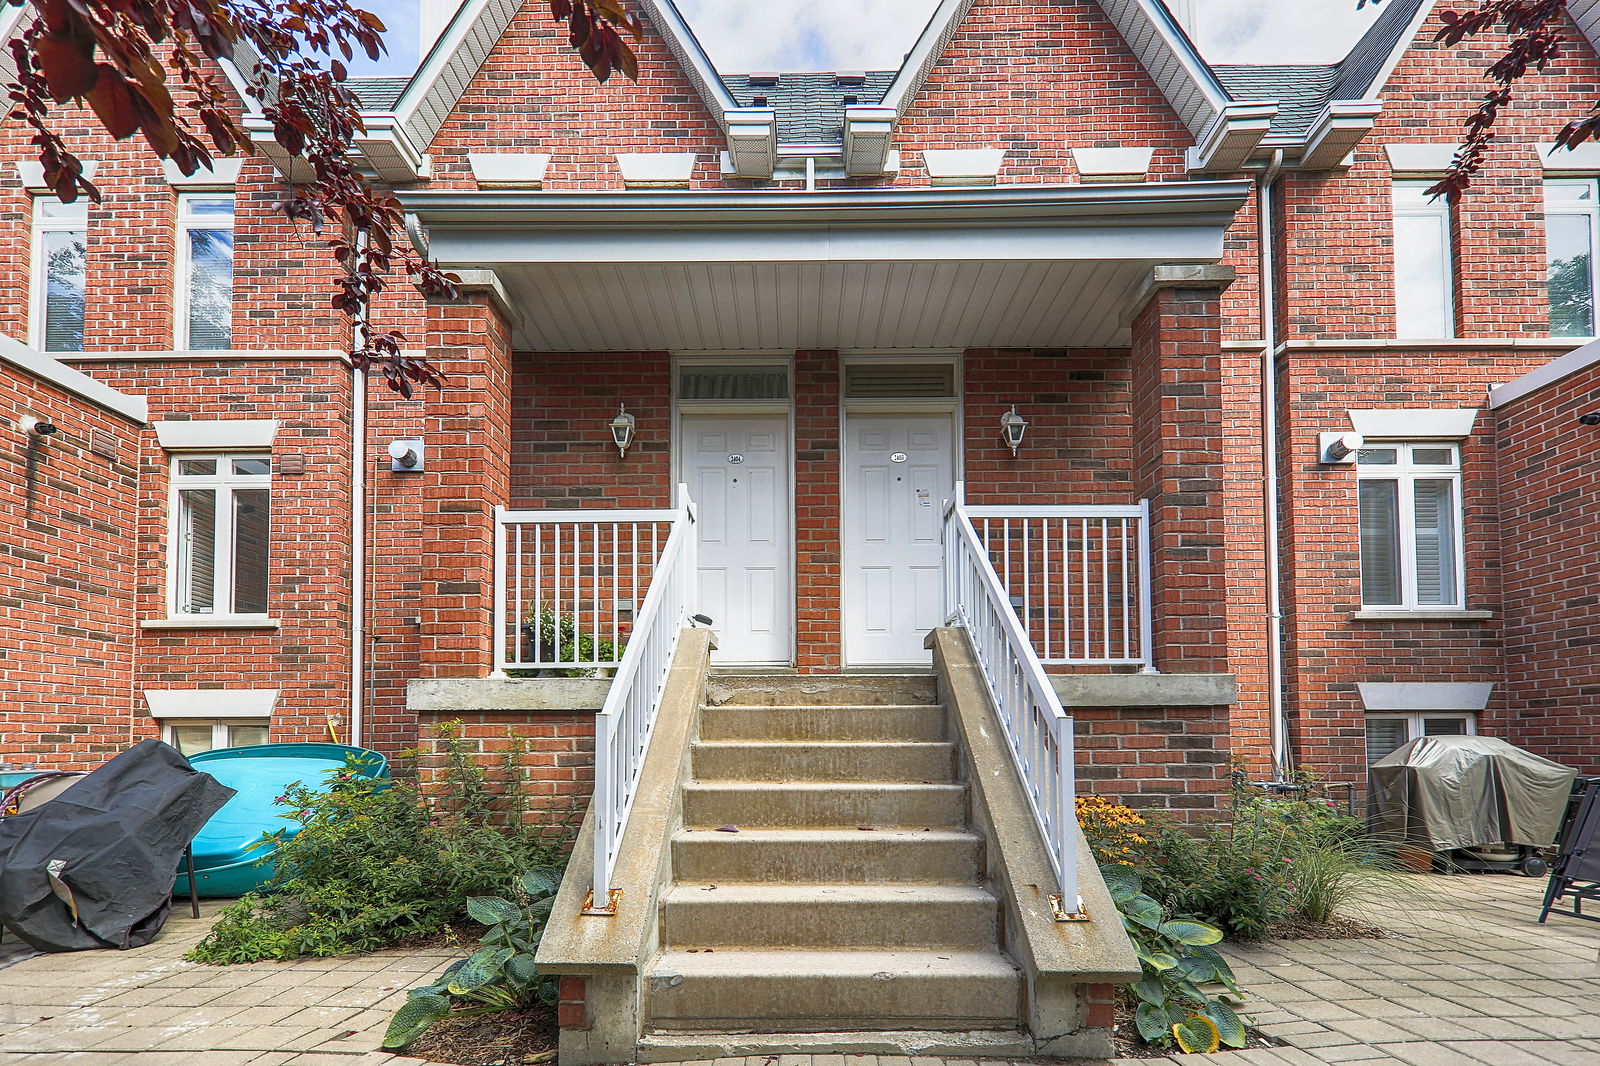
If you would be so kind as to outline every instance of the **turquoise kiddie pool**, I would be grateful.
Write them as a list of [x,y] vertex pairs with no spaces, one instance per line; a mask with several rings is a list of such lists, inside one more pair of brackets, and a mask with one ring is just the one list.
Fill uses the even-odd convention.
[[[282,817],[288,811],[274,802],[295,781],[317,790],[325,784],[327,771],[344,768],[348,755],[362,760],[361,773],[371,778],[388,778],[389,770],[385,757],[370,750],[330,743],[280,743],[219,749],[194,755],[188,760],[195,769],[209,774],[238,793],[207,822],[193,842],[196,890],[202,898],[233,898],[264,885],[274,874],[272,863],[257,863],[272,852],[273,845],[254,846],[264,834],[282,830],[293,834],[299,825]],[[189,893],[188,875],[181,867],[173,895],[180,900]]]

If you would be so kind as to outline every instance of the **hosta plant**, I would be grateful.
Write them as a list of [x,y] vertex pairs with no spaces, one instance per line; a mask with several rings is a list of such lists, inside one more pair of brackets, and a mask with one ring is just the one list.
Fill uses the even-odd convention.
[[1163,905],[1143,892],[1140,877],[1126,865],[1107,866],[1102,874],[1141,964],[1142,978],[1131,987],[1139,1002],[1135,1012],[1135,1025],[1144,1042],[1159,1047],[1177,1046],[1184,1053],[1211,1053],[1222,1047],[1243,1048],[1247,1037],[1245,1025],[1227,999],[1237,1003],[1244,998],[1225,959],[1215,947],[1224,937],[1217,927],[1196,920],[1169,917]]
[[556,1000],[556,980],[539,973],[534,959],[562,876],[555,867],[539,867],[523,873],[512,887],[513,900],[492,896],[469,898],[466,909],[474,920],[488,926],[472,956],[452,963],[431,983],[411,990],[386,1031],[382,1046],[392,1049],[407,1047],[441,1019],[461,1017],[553,1004]]

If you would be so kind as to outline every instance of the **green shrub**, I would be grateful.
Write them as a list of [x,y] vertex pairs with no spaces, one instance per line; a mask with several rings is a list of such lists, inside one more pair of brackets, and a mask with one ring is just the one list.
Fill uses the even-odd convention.
[[278,846],[268,856],[277,868],[271,883],[226,908],[210,932],[187,956],[194,961],[219,964],[372,951],[412,937],[436,934],[466,917],[469,896],[493,894],[528,868],[564,865],[564,847],[572,834],[570,817],[535,825],[526,818],[524,785],[517,758],[524,746],[515,738],[505,762],[505,796],[498,795],[472,754],[448,726],[441,731],[446,764],[442,786],[426,794],[407,780],[373,780],[346,770],[332,772],[323,791],[293,785],[279,801],[300,831],[268,835]]
[[1143,892],[1140,876],[1127,866],[1113,865],[1103,870],[1105,881],[1141,964],[1142,978],[1130,987],[1139,1000],[1134,1019],[1137,1031],[1146,1043],[1160,1047],[1175,1046],[1185,1053],[1211,1053],[1223,1045],[1242,1049],[1247,1037],[1245,1026],[1228,1000],[1238,1003],[1244,999],[1228,963],[1214,945],[1224,939],[1220,929],[1194,919],[1171,918],[1159,902]]
[[[599,662],[602,669],[613,668],[620,660],[627,644],[579,632],[576,617],[570,612],[559,617],[551,607],[541,606],[527,614],[522,627],[524,639],[531,638],[537,646],[537,660],[544,662],[577,661]],[[595,675],[597,668],[591,667],[552,668],[517,669],[506,671],[512,677],[535,676],[542,673],[553,673],[569,677],[589,677]]]
[[467,899],[467,910],[473,919],[487,926],[478,950],[469,957],[452,963],[430,984],[412,989],[386,1031],[382,1046],[392,1049],[407,1047],[440,1020],[556,1003],[556,979],[539,974],[534,960],[561,878],[560,869],[541,867],[525,872],[511,884],[512,901],[499,896],[478,896]]

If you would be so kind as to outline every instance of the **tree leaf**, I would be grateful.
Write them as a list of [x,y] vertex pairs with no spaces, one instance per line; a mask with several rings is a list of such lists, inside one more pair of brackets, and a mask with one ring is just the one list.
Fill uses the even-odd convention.
[[1142,882],[1138,874],[1128,867],[1118,865],[1104,867],[1100,871],[1113,901],[1119,906],[1142,893]]
[[467,913],[476,921],[490,926],[512,922],[521,917],[521,910],[514,904],[498,896],[468,897],[466,904]]
[[498,947],[488,947],[481,949],[468,959],[465,965],[449,980],[448,991],[455,996],[473,992],[496,980],[500,975],[500,968],[513,953],[510,949]]
[[1200,1009],[1200,1015],[1211,1021],[1218,1031],[1221,1043],[1231,1048],[1243,1048],[1247,1040],[1246,1027],[1235,1011],[1225,1003],[1213,1000]]
[[1122,913],[1130,920],[1148,929],[1155,931],[1164,931],[1163,919],[1165,915],[1160,904],[1146,895],[1138,895],[1121,904]]
[[1192,946],[1203,946],[1218,943],[1224,938],[1221,930],[1207,923],[1186,919],[1176,919],[1162,923],[1157,931],[1181,944]]
[[1217,1027],[1210,1019],[1199,1015],[1191,1015],[1185,1022],[1173,1026],[1171,1031],[1180,1049],[1188,1054],[1207,1054],[1217,1051],[1220,1045],[1220,1038]]
[[520,876],[520,883],[524,890],[536,899],[554,894],[559,888],[562,878],[562,870],[549,866],[533,867]]
[[1162,1007],[1149,1003],[1141,1003],[1135,1011],[1135,1024],[1142,1038],[1148,1043],[1154,1043],[1165,1038],[1168,1033],[1168,1028],[1166,1011]]
[[391,1020],[381,1045],[389,1049],[403,1048],[413,1042],[434,1024],[450,1013],[449,1001],[442,995],[423,995],[408,999],[399,1009]]

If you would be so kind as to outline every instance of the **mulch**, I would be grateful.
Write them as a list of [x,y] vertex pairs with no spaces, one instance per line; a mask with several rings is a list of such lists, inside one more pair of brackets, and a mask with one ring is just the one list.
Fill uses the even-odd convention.
[[525,1063],[555,1063],[558,1031],[556,1008],[543,1006],[527,1010],[507,1011],[442,1020],[400,1053],[459,1066],[520,1066]]

